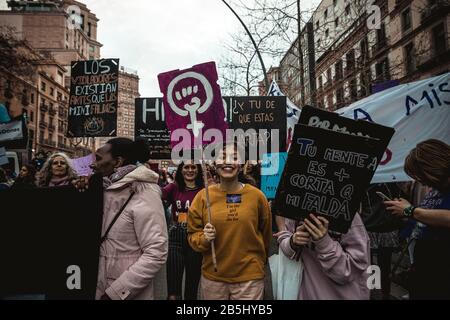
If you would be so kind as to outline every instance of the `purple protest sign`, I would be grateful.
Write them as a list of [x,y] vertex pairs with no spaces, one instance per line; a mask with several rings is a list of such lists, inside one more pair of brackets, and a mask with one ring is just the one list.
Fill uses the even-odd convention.
[[[171,133],[171,146],[181,145],[184,148],[193,148],[211,141],[204,141],[202,135],[209,129],[217,129],[221,131],[224,138],[227,127],[225,120],[225,114],[219,85],[217,83],[218,77],[215,62],[208,62],[202,64],[196,65],[189,69],[181,70],[175,70],[159,74],[158,79],[163,98],[167,126]],[[188,131],[190,135],[190,142],[183,139],[180,143],[177,137],[174,137],[174,131],[178,129],[184,129]]]
[[72,160],[72,164],[75,170],[79,176],[87,176],[91,175],[93,171],[90,167],[90,166],[94,161],[94,155],[92,154],[87,156],[79,158],[73,159]]

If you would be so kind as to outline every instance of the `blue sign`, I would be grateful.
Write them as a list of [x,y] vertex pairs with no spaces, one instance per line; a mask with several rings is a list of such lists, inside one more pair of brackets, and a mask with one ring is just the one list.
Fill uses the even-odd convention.
[[261,190],[265,195],[269,199],[274,199],[276,195],[277,190],[281,177],[286,162],[287,156],[286,151],[281,153],[277,153],[265,154],[263,155],[261,171]]

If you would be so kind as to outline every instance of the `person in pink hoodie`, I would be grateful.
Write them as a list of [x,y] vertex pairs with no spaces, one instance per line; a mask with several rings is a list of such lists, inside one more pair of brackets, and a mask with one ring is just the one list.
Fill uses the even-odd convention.
[[[140,163],[145,163],[149,157],[148,148],[143,144],[124,138],[116,138],[110,140],[96,152],[96,159],[92,166],[94,172],[103,176],[104,188],[104,208],[102,234],[97,285],[96,299],[109,300],[150,300],[154,298],[153,283],[156,275],[166,262],[168,249],[168,240],[167,229],[160,189],[157,184],[159,175],[143,165],[136,165]],[[119,212],[118,218],[113,222]]]
[[368,275],[366,271],[370,263],[370,253],[369,238],[359,214],[356,214],[347,233],[339,234],[328,230],[328,221],[323,217],[317,217],[312,214],[295,229],[295,221],[286,219],[286,229],[278,234],[278,241],[282,252],[291,259],[295,259],[297,253],[300,249],[304,267],[304,271],[298,297],[301,300],[367,300],[371,297],[367,282]]

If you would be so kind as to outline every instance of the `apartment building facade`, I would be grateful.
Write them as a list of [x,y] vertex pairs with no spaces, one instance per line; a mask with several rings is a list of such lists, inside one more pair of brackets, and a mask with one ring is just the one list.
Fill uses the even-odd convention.
[[[95,149],[95,139],[85,138],[67,138],[65,134],[67,126],[67,118],[70,81],[70,66],[72,61],[80,60],[99,59],[101,45],[97,40],[97,17],[83,3],[71,0],[61,1],[8,1],[9,10],[0,11],[0,26],[12,28],[17,38],[25,40],[38,56],[34,61],[37,66],[36,73],[27,83],[26,96],[30,102],[26,107],[20,99],[7,100],[10,110],[14,115],[26,111],[29,121],[30,148],[34,154],[42,150],[48,152],[63,151],[74,156],[83,155]],[[25,84],[24,80],[17,76],[14,82],[17,84],[21,83]]]
[[[374,93],[395,85],[430,77],[450,71],[450,14],[450,2],[446,0],[361,0],[357,1],[343,0],[323,0],[312,14],[314,62],[304,63],[305,70],[314,64],[314,77],[315,87],[305,83],[305,101],[309,101],[317,107],[333,111]],[[293,60],[289,51],[280,64],[282,71],[282,81],[288,83],[288,96],[298,103],[300,91],[298,84],[299,78],[298,67],[291,67],[286,61]],[[379,10],[380,18],[378,25],[373,25],[374,9]],[[295,52],[295,44],[290,49]],[[312,54],[311,49],[307,54]]]

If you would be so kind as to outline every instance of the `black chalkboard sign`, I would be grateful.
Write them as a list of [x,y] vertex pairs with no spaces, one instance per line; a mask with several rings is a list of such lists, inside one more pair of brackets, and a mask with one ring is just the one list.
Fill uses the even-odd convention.
[[346,134],[303,125],[296,125],[294,136],[289,152],[288,158],[278,190],[275,203],[279,214],[286,217],[297,220],[302,220],[312,213],[316,213],[328,219],[330,223],[329,229],[335,231],[346,233],[351,224],[354,216],[358,209],[361,195],[368,186],[379,161],[379,139]]
[[117,132],[118,85],[119,69],[119,59],[103,59],[99,60],[78,61],[72,62],[71,69],[71,80],[67,136],[72,137],[109,137],[116,136]]
[[310,126],[342,133],[379,139],[377,149],[379,152],[379,159],[382,164],[386,159],[391,157],[392,154],[388,147],[390,141],[395,132],[395,129],[374,123],[362,120],[355,120],[341,116],[339,114],[308,106],[305,106],[302,110],[298,124]]
[[41,295],[48,300],[94,300],[96,291],[103,210],[103,180],[101,176],[95,175],[90,179],[89,188],[86,192],[80,193],[71,186],[51,188],[42,188],[31,190],[12,190],[0,191],[0,202],[2,206],[0,213],[0,250],[6,259],[0,265],[0,299],[9,297],[13,298],[22,295]]
[[[282,152],[286,150],[286,128],[287,124],[286,107],[287,100],[285,96],[254,96],[249,97],[223,97],[227,120],[229,124],[229,128],[234,130],[241,129],[245,132],[250,133],[254,129],[254,134],[248,135],[248,143],[252,145],[258,143],[268,149],[265,153]],[[273,150],[272,145],[275,141],[273,135],[276,132],[270,130],[278,130],[278,138],[277,140],[278,146],[277,150]]]
[[162,98],[137,98],[135,101],[135,138],[142,138],[148,141],[148,143],[150,150],[150,159],[171,159],[170,134],[165,122],[165,116]]

